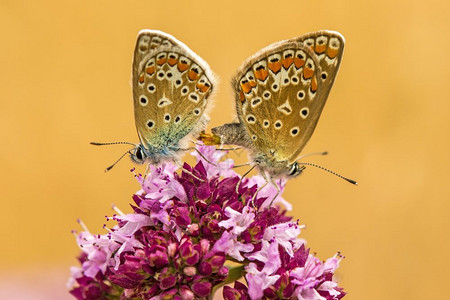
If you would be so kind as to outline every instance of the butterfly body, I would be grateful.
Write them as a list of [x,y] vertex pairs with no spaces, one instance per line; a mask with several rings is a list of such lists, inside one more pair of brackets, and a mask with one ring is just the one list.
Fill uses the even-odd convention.
[[235,95],[236,110],[239,122],[227,124],[212,129],[213,134],[220,137],[221,143],[241,145],[248,149],[252,160],[262,172],[268,173],[271,178],[282,177],[294,177],[300,174],[304,167],[295,161],[310,138],[316,126],[338,71],[343,53],[344,39],[339,33],[331,31],[319,31],[291,39],[275,43],[261,50],[244,62],[233,79],[232,84]]
[[170,35],[156,30],[142,30],[138,36],[134,54],[132,80],[135,118],[135,122],[140,142],[130,153],[131,159],[137,163],[148,162],[152,164],[157,164],[165,160],[173,160],[191,135],[197,134],[210,122],[207,113],[214,84],[214,76],[207,63],[181,42]]

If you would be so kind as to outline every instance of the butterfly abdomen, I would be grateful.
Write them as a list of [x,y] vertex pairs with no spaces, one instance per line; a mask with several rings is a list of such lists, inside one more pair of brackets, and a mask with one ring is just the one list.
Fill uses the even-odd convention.
[[221,138],[221,142],[222,144],[243,146],[249,148],[251,143],[248,139],[248,135],[243,127],[240,123],[229,123],[218,127],[212,128],[211,132]]

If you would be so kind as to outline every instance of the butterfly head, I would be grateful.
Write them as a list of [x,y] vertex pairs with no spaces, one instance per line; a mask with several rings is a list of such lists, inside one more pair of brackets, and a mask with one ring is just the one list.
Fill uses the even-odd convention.
[[133,162],[134,162],[138,164],[144,164],[148,157],[148,156],[144,150],[143,146],[141,145],[137,145],[135,148],[130,150],[130,156]]
[[305,166],[301,165],[300,166],[298,162],[291,163],[293,164],[288,165],[288,177],[294,178],[301,174],[305,168]]

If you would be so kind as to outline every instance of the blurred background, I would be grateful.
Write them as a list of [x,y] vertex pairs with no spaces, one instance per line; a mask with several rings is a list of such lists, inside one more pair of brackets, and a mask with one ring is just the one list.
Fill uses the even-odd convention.
[[[134,125],[130,82],[132,53],[138,31],[144,28],[159,29],[174,35],[205,59],[221,79],[210,126],[216,126],[235,119],[229,80],[244,59],[270,43],[322,29],[338,30],[346,37],[346,46],[341,69],[316,130],[304,153],[327,150],[330,154],[325,157],[310,157],[306,161],[318,163],[360,182],[358,188],[317,169],[308,168],[304,175],[288,183],[284,197],[295,205],[291,214],[308,226],[301,235],[319,258],[325,259],[340,251],[346,256],[337,275],[348,294],[345,299],[441,299],[448,282],[450,245],[448,234],[450,228],[449,147],[450,107],[449,2],[444,0],[310,1],[105,1],[16,1],[0,0],[0,76],[1,194],[0,227],[1,245],[0,299],[70,299],[65,286],[71,265],[76,265],[77,247],[71,229],[81,229],[75,220],[80,217],[92,232],[103,233],[104,215],[112,215],[111,203],[130,213],[131,195],[140,188],[129,171],[133,164],[125,159],[109,173],[102,172],[128,148],[120,146],[98,148],[89,145],[89,141],[138,141]],[[236,153],[238,161],[246,161],[246,153]]]

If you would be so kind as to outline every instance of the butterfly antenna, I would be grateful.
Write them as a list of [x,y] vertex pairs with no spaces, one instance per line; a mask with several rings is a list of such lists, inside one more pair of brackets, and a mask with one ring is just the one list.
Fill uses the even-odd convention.
[[311,163],[303,162],[298,162],[299,165],[303,165],[312,166],[321,169],[334,175],[340,178],[345,180],[350,183],[356,185],[358,185],[358,183],[354,180],[347,178],[337,173],[319,165]]
[[105,169],[105,172],[107,172],[113,168],[125,155],[130,154],[131,154],[131,150],[133,149],[131,149],[129,150],[120,156],[120,158],[118,159],[111,165]]
[[303,159],[303,158],[315,155],[328,155],[328,152],[326,151],[322,152],[314,152],[305,154],[298,157],[297,160]]
[[137,145],[129,142],[116,142],[104,143],[90,142],[91,145],[100,146],[109,145],[122,144],[126,144],[135,146]]

